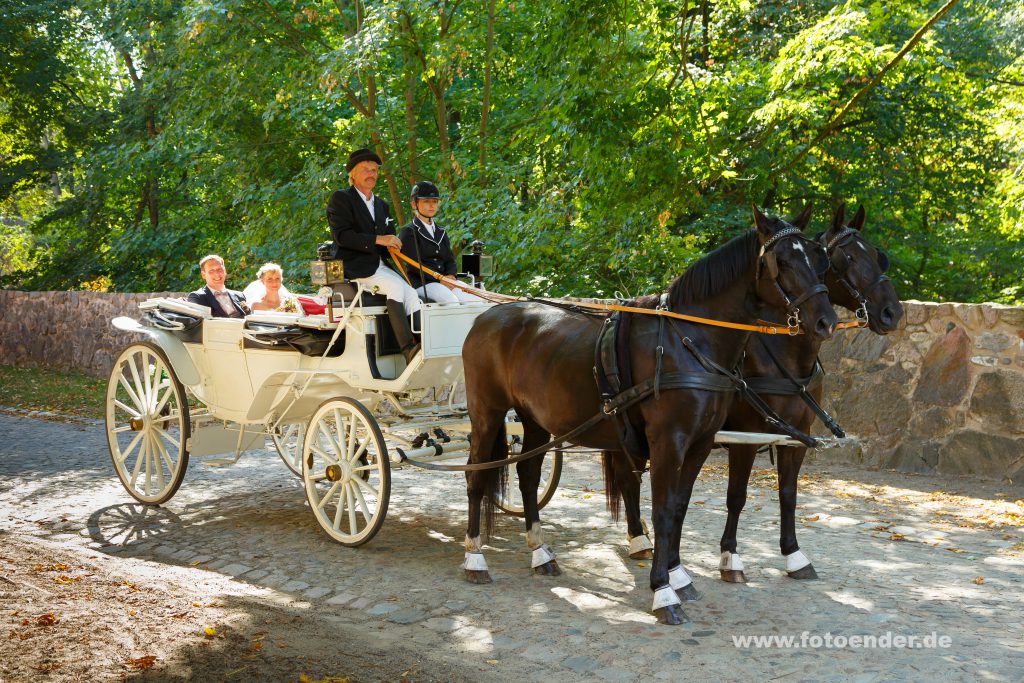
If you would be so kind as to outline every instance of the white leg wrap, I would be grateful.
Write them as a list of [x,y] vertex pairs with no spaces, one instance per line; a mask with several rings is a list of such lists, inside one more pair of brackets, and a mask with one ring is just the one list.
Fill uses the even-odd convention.
[[680,565],[669,571],[669,578],[671,589],[678,590],[684,588],[692,583],[692,579],[681,565]]
[[671,605],[677,605],[682,604],[674,589],[670,586],[663,586],[654,592],[652,611],[664,607]]
[[488,567],[486,562],[482,553],[478,552],[465,552],[465,559],[462,568],[466,570],[477,571],[488,571]]
[[548,545],[544,544],[534,549],[532,556],[532,569],[546,564],[555,559],[555,555]]
[[646,534],[641,535],[629,538],[629,554],[633,555],[640,552],[648,550],[653,550],[653,545],[649,538]]
[[798,550],[793,553],[785,556],[786,562],[786,572],[793,572],[801,569],[811,564],[811,562],[807,555],[802,550]]
[[719,566],[720,570],[743,571],[744,569],[742,560],[738,554],[726,551],[721,553]]

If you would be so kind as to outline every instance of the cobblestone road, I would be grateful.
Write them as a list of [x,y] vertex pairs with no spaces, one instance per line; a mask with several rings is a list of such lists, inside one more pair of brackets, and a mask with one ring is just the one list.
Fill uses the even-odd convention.
[[[558,494],[542,513],[547,537],[565,574],[554,579],[532,576],[520,521],[500,516],[486,556],[495,582],[487,587],[465,583],[460,568],[466,499],[462,475],[404,470],[394,472],[389,516],[379,535],[367,545],[353,550],[329,542],[307,510],[300,483],[272,453],[253,452],[231,467],[213,468],[193,461],[178,494],[163,508],[134,505],[113,473],[101,424],[77,425],[0,414],[0,527],[13,534],[43,536],[107,554],[214,572],[288,594],[318,617],[362,625],[385,643],[401,643],[442,660],[478,665],[483,680],[764,680],[873,681],[896,680],[1024,680],[1024,548],[1019,501],[1024,490],[1007,485],[854,470],[811,463],[802,482],[799,537],[822,579],[808,582],[788,579],[777,546],[777,498],[769,471],[757,470],[739,535],[749,584],[725,584],[717,578],[717,544],[724,521],[725,467],[715,454],[698,483],[683,533],[684,562],[705,597],[685,607],[692,622],[681,627],[658,626],[649,614],[648,568],[626,557],[624,525],[612,523],[605,512],[598,463],[586,454],[569,457]],[[934,635],[950,638],[948,648],[827,648],[825,637]],[[734,636],[794,636],[800,648],[736,646]]]

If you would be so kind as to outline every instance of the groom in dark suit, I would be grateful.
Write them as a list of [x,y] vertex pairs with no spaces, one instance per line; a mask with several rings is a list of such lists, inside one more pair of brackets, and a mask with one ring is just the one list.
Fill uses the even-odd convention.
[[187,301],[209,307],[214,317],[242,318],[250,312],[243,296],[240,292],[227,289],[225,283],[227,275],[223,259],[218,255],[211,254],[204,257],[199,262],[201,275],[206,283],[204,287],[190,293],[186,297]]
[[414,290],[393,270],[384,263],[388,247],[400,250],[403,245],[395,233],[395,225],[386,202],[372,193],[377,181],[381,159],[371,150],[365,148],[352,151],[345,165],[351,186],[331,194],[327,208],[327,215],[335,250],[334,257],[343,260],[345,276],[368,287],[377,287],[387,298],[388,317],[407,363],[411,362],[420,350],[411,330],[409,316],[420,310],[420,302]]

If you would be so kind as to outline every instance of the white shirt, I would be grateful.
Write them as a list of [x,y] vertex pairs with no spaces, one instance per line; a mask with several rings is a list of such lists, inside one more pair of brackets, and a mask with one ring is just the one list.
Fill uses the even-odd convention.
[[432,238],[434,237],[435,230],[433,221],[429,222],[429,223],[422,219],[418,217],[417,218],[424,227],[428,235]]
[[374,199],[374,195],[371,193],[368,200],[357,188],[357,193],[363,201],[367,208],[372,218],[375,223]]

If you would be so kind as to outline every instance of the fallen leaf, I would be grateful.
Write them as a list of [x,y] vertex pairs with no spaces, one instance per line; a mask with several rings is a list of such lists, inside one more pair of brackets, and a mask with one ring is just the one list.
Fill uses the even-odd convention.
[[80,577],[72,577],[62,574],[53,578],[54,582],[62,584],[70,584],[75,582],[80,581]]
[[806,517],[805,516],[804,521],[811,522],[819,521],[820,517],[820,515],[813,515],[815,516]]
[[490,660],[485,660],[485,663],[489,664],[494,665],[498,664],[498,660],[494,659],[488,659]]
[[213,638],[216,634],[215,627],[204,627],[203,632],[207,638]]
[[890,540],[895,541],[905,541],[906,539],[905,535],[898,533],[892,533],[890,536]]
[[202,604],[198,602],[194,602],[193,601],[192,606],[197,607],[202,607]]
[[46,613],[39,616],[36,620],[36,626],[50,626],[55,624],[60,621],[59,617],[51,613]]
[[127,663],[128,666],[133,669],[139,671],[145,670],[152,667],[158,658],[152,655],[148,655],[134,659],[129,659]]
[[977,585],[982,585],[984,582],[984,577],[979,575],[974,578],[973,582]]

